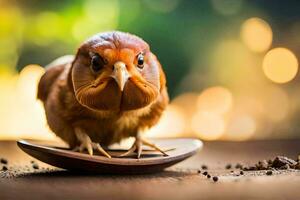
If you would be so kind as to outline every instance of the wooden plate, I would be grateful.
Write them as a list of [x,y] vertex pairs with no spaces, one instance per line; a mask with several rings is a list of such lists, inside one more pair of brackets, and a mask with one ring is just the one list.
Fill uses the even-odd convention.
[[148,149],[143,150],[141,159],[136,159],[134,154],[123,158],[116,157],[127,150],[121,148],[117,149],[107,149],[108,152],[113,158],[107,158],[103,156],[99,155],[90,156],[89,154],[74,152],[66,148],[50,145],[44,142],[32,140],[21,140],[17,142],[18,146],[25,152],[35,158],[41,161],[54,166],[70,170],[75,170],[81,172],[101,173],[120,174],[135,174],[148,173],[162,171],[163,169],[175,164],[195,154],[203,145],[201,141],[196,139],[175,138],[173,139],[151,139],[151,141],[163,149],[166,150],[169,156],[163,156],[158,152]]

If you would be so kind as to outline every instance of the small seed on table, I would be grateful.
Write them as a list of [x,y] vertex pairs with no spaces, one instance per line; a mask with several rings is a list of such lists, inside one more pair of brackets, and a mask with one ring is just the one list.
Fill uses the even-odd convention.
[[8,160],[4,158],[1,158],[0,161],[2,164],[7,164],[8,162]]
[[227,169],[231,169],[232,165],[230,164],[228,164],[224,167]]
[[237,169],[242,169],[244,167],[239,163],[237,163],[235,167]]
[[266,172],[266,175],[270,176],[270,174],[271,176],[273,172],[269,170],[269,171]]
[[34,164],[31,166],[35,169],[39,169],[39,168],[38,164]]
[[214,182],[217,182],[219,178],[216,176],[214,176],[213,179]]
[[200,167],[204,170],[208,169],[209,168],[205,165],[203,165]]

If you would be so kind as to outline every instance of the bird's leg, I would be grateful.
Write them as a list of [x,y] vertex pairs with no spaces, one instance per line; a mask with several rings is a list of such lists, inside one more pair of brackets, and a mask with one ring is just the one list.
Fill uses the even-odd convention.
[[120,157],[128,156],[129,155],[134,152],[138,153],[137,154],[137,158],[140,158],[142,150],[142,145],[148,146],[160,152],[165,156],[167,156],[169,155],[164,152],[166,151],[164,151],[154,144],[145,139],[141,137],[141,133],[139,132],[136,137],[135,141],[131,148],[126,152],[120,155]]
[[80,145],[79,146],[74,148],[73,150],[76,151],[83,152],[86,148],[90,155],[93,155],[93,150],[97,150],[98,151],[105,156],[109,158],[111,158],[111,156],[103,149],[99,143],[92,142],[89,136],[80,128],[75,128],[75,134],[80,143]]

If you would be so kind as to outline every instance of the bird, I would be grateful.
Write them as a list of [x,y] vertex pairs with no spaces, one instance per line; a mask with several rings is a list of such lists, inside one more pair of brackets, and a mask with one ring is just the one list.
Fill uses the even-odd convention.
[[166,83],[166,76],[162,67],[155,54],[151,52],[149,44],[136,35],[119,31],[112,31],[95,34],[82,43],[75,55],[64,56],[57,59],[48,65],[38,84],[37,98],[43,102],[46,117],[49,128],[75,151],[82,152],[87,151],[92,156],[96,150],[102,155],[111,158],[110,154],[105,150],[109,145],[117,143],[126,138],[134,137],[135,141],[127,151],[119,156],[124,157],[135,152],[137,159],[141,157],[143,146],[148,146],[160,152],[165,156],[168,156],[165,151],[145,138],[144,133],[158,123],[169,102],[169,98]]

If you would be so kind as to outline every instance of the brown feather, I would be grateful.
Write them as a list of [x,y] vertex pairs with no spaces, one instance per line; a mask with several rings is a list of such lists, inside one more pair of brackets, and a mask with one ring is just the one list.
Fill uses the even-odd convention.
[[40,80],[38,85],[38,89],[37,98],[43,101],[46,101],[48,95],[51,89],[52,84],[54,83],[57,78],[64,69],[64,65],[57,65],[55,66],[50,67],[52,68],[47,69],[46,73],[42,76]]

